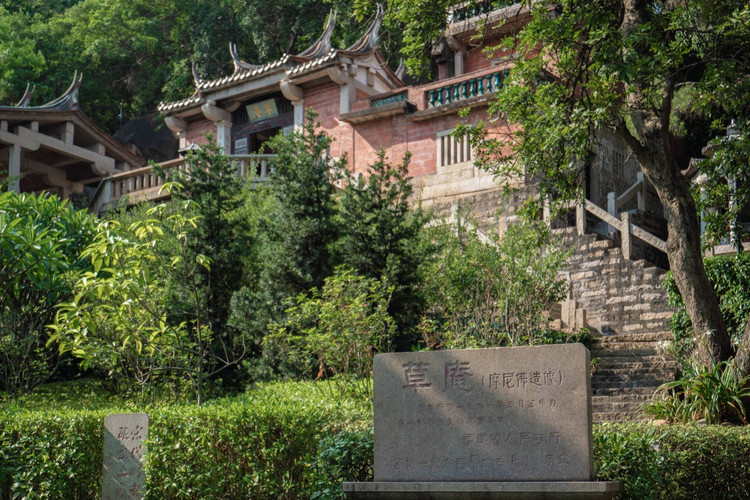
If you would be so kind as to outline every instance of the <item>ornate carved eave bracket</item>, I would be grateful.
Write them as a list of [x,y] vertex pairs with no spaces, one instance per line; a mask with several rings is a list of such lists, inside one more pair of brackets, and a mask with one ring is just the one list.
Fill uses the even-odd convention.
[[30,102],[36,88],[36,86],[31,87],[29,82],[27,84],[25,91],[23,95],[15,107],[21,108],[25,108],[29,107]]
[[382,5],[378,3],[377,6],[377,12],[375,18],[361,38],[353,45],[346,49],[346,52],[355,53],[365,53],[372,52],[377,47],[379,30],[384,16],[384,11]]
[[187,121],[174,116],[169,116],[165,118],[165,123],[168,128],[174,132],[178,134],[184,133],[187,129],[188,125]]
[[229,48],[230,54],[233,60],[234,68],[233,76],[241,72],[246,71],[253,71],[262,67],[263,66],[251,64],[244,61],[239,58],[237,50],[237,46],[234,42],[229,42]]
[[292,102],[296,102],[302,100],[304,96],[303,90],[298,86],[293,84],[287,79],[280,81],[280,89],[283,95]]
[[320,38],[304,51],[296,55],[296,57],[307,59],[315,59],[326,55],[332,50],[331,40],[335,25],[336,18],[336,14],[334,10],[331,10],[329,14],[328,21],[323,33]]
[[231,123],[231,113],[217,106],[215,101],[211,100],[201,106],[201,109],[205,117],[214,122],[224,121],[225,122]]
[[78,94],[82,80],[82,75],[75,71],[72,83],[63,95],[54,100],[33,109],[41,109],[65,111],[79,109]]

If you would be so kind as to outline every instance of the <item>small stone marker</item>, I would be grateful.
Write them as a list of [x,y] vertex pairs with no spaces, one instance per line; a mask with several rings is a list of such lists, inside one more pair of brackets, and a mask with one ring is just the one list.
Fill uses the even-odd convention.
[[344,490],[350,498],[374,499],[537,498],[612,498],[619,490],[619,483],[593,482],[590,363],[588,350],[581,343],[527,347],[378,354],[374,360],[374,483],[344,483]]
[[105,417],[104,430],[104,449],[102,495],[102,500],[119,500],[142,499],[145,491],[145,477],[142,460],[147,448],[143,443],[148,437],[149,416],[143,412],[132,414],[112,414]]

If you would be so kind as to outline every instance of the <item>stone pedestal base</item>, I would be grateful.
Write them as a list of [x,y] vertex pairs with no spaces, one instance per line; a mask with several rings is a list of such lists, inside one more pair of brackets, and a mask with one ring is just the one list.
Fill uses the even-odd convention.
[[613,498],[621,491],[620,482],[574,481],[534,481],[520,482],[369,482],[343,483],[343,489],[348,498],[360,500],[456,500],[460,499],[483,500],[511,499],[515,500],[550,499],[570,500],[577,499],[603,500]]

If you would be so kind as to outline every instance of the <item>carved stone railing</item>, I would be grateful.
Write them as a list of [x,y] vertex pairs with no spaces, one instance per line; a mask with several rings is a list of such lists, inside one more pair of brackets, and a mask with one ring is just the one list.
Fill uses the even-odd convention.
[[623,257],[629,260],[633,260],[633,236],[658,250],[666,254],[667,250],[666,242],[631,222],[631,215],[628,211],[620,213],[619,218],[611,214],[607,211],[601,208],[589,200],[583,200],[582,202],[572,203],[567,207],[574,208],[576,212],[576,228],[579,235],[585,234],[587,227],[587,212],[607,224],[620,233],[620,241]]
[[615,192],[608,192],[608,211],[612,216],[620,212],[623,206],[630,202],[634,197],[637,198],[636,203],[639,211],[645,211],[646,207],[646,197],[648,185],[645,181],[643,172],[638,172],[636,182],[619,196],[618,197]]
[[492,73],[471,77],[459,82],[449,84],[432,89],[426,90],[426,99],[428,108],[434,108],[461,101],[493,93],[501,89],[510,70],[504,70]]
[[398,102],[406,101],[408,98],[408,91],[404,91],[395,94],[389,95],[385,97],[372,98],[370,104],[372,109],[374,108]]
[[[133,205],[142,201],[158,201],[169,197],[169,193],[163,190],[163,179],[155,174],[151,166],[125,172],[103,179],[89,206],[91,212],[102,213],[117,206],[125,197],[127,205]],[[270,162],[275,155],[265,154],[257,154],[255,155],[228,155],[233,162],[238,163],[238,174],[245,179],[249,178],[254,182],[264,182],[271,173]],[[159,164],[168,176],[171,171],[185,171],[184,158],[179,158]]]

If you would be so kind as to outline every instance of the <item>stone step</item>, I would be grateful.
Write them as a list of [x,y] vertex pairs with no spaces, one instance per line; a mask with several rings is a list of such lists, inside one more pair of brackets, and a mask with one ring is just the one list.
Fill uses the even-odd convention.
[[637,345],[637,343],[630,343],[632,344],[621,345],[611,349],[601,347],[590,350],[591,358],[597,358],[628,357],[657,356],[661,354],[662,350],[654,345]]
[[650,379],[652,380],[603,380],[605,381],[592,380],[592,388],[597,395],[599,390],[604,389],[612,390],[613,389],[630,389],[639,388],[650,389],[652,393],[661,385],[664,383],[663,381]]
[[598,359],[594,366],[594,372],[599,372],[603,370],[627,370],[627,371],[658,368],[666,370],[675,370],[679,369],[679,363],[671,359],[657,359],[662,356],[654,356],[655,359],[645,360],[641,358],[633,357],[603,357]]
[[674,380],[674,373],[667,371],[661,371],[657,372],[641,372],[619,373],[614,374],[608,373],[597,373],[592,376],[592,381],[601,384],[609,382],[620,382],[635,381],[652,382],[662,384],[668,381]]
[[640,412],[634,411],[632,412],[615,412],[593,413],[592,418],[593,423],[615,422],[636,421],[642,421],[648,418]]
[[671,356],[664,354],[660,354],[635,357],[631,355],[621,355],[619,352],[618,355],[605,355],[601,357],[598,357],[594,367],[605,366],[618,363],[630,364],[637,363],[648,363],[671,362],[675,361]]
[[608,344],[616,342],[649,342],[670,341],[673,339],[673,335],[671,331],[659,331],[655,332],[649,331],[650,332],[621,334],[607,335],[595,338],[592,343],[592,345],[603,344]]
[[641,363],[621,364],[606,366],[598,366],[594,374],[595,377],[610,377],[627,376],[635,374],[642,375],[656,375],[661,376],[665,374],[673,375],[677,372],[678,368],[676,363],[669,363],[666,362],[662,363],[647,364]]
[[641,395],[649,397],[653,395],[656,388],[654,387],[627,387],[611,388],[607,387],[593,388],[592,386],[592,396],[610,396]]
[[638,403],[642,403],[647,401],[651,399],[652,395],[650,394],[625,394],[621,395],[592,395],[592,404],[607,402],[627,403],[631,402]]
[[645,402],[628,402],[624,403],[610,402],[604,402],[592,404],[592,412],[595,413],[618,412],[642,412]]

